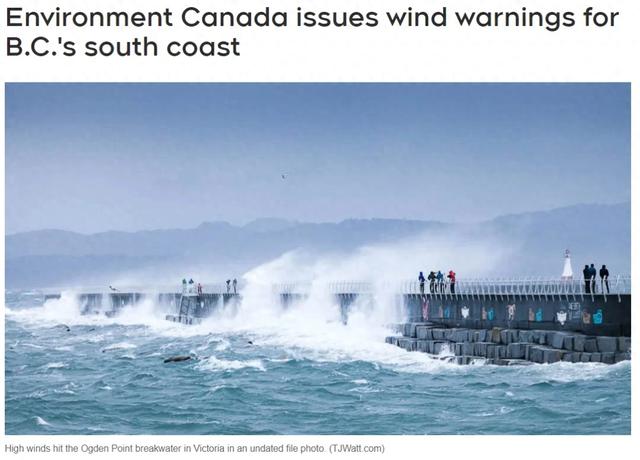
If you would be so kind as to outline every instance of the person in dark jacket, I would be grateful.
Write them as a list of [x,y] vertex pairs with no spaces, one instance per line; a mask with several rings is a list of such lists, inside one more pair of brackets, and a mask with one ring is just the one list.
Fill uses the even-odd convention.
[[604,292],[605,287],[608,295],[610,293],[609,286],[609,282],[608,280],[609,276],[609,272],[605,265],[602,265],[602,267],[599,272],[600,278],[601,278],[601,282],[602,292]]
[[585,293],[589,294],[591,291],[590,270],[588,265],[585,265],[584,269],[583,270],[583,276],[585,284]]
[[592,263],[589,268],[590,272],[591,288],[592,293],[596,293],[597,289],[596,288],[596,283],[597,271],[593,263]]
[[424,294],[425,277],[424,278],[423,272],[419,272],[419,276],[418,278],[420,285],[420,293],[423,294]]
[[427,278],[430,282],[430,293],[434,293],[435,284],[436,276],[434,271],[431,271],[428,276]]
[[443,273],[439,270],[436,276],[437,283],[439,292],[444,293],[444,277]]

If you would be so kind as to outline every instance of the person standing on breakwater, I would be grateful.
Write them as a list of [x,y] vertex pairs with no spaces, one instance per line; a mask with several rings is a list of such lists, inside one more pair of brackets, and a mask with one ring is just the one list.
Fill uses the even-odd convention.
[[608,295],[610,293],[609,288],[609,282],[608,280],[609,276],[609,272],[605,265],[603,264],[601,269],[600,269],[599,273],[601,280],[601,287],[603,294],[606,286],[606,291]]
[[450,292],[451,294],[455,294],[455,289],[456,275],[454,271],[452,270],[450,270],[448,275],[447,276],[448,280],[449,278],[450,286]]
[[419,271],[419,275],[418,279],[420,284],[420,292],[423,296],[424,294],[424,292],[425,278],[422,271],[420,273]]
[[430,293],[433,294],[435,285],[436,276],[434,271],[431,271],[428,276],[427,278],[430,282]]
[[186,279],[183,279],[182,282],[182,293],[183,295],[187,293],[187,283]]
[[232,283],[233,285],[233,293],[236,294],[237,294],[237,280],[238,279],[234,278]]
[[439,292],[442,293],[444,293],[444,276],[443,274],[439,269],[438,272],[436,276],[438,293]]
[[596,280],[597,272],[593,263],[592,262],[589,269],[591,285],[591,289],[592,293],[596,293]]
[[230,288],[231,290],[230,286],[231,280],[229,279],[227,280],[226,281],[226,291],[228,295],[230,292]]
[[585,293],[589,294],[591,291],[590,270],[588,265],[585,265],[584,269],[583,270],[583,276],[585,284]]
[[201,283],[197,283],[197,292],[198,296],[201,296],[203,292],[203,289]]

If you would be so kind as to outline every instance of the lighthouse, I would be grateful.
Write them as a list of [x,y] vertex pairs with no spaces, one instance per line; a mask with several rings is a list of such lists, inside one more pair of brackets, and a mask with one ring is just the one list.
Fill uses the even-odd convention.
[[561,278],[561,279],[565,280],[569,280],[573,279],[573,273],[571,264],[570,253],[569,249],[565,250],[565,255],[563,272]]

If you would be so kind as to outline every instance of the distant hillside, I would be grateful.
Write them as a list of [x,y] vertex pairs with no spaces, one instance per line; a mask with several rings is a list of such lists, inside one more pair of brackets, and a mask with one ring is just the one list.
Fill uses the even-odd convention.
[[614,205],[579,205],[541,212],[503,216],[492,220],[471,225],[446,224],[441,222],[384,219],[356,220],[320,224],[293,222],[276,219],[261,219],[241,227],[224,222],[206,222],[194,229],[182,229],[129,232],[106,232],[88,235],[58,230],[43,230],[5,236],[6,258],[6,288],[23,288],[85,284],[104,284],[124,273],[142,272],[164,274],[183,273],[182,267],[203,267],[214,276],[238,276],[251,267],[272,259],[289,250],[301,248],[317,251],[349,251],[361,246],[387,243],[424,233],[438,235],[463,230],[471,239],[476,235],[490,235],[495,238],[518,242],[515,255],[502,268],[502,275],[558,275],[559,258],[567,247],[574,253],[574,271],[583,263],[605,263],[616,273],[629,273],[631,236],[630,203]]

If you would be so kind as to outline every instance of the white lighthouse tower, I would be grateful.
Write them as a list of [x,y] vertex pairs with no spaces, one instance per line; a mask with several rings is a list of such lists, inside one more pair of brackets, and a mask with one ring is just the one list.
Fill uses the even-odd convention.
[[570,253],[569,249],[565,250],[565,256],[563,272],[561,278],[561,279],[565,280],[569,280],[573,279],[573,273],[571,264]]

